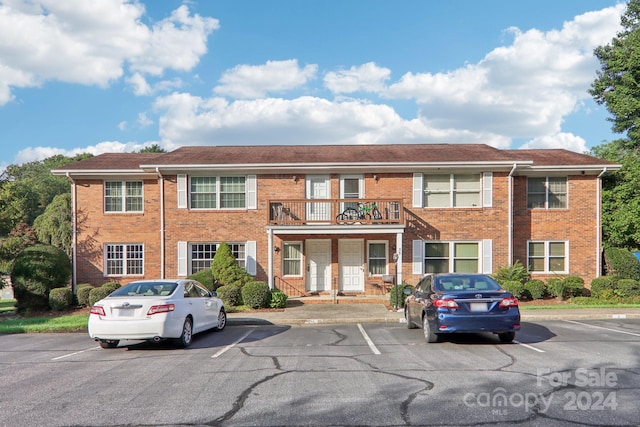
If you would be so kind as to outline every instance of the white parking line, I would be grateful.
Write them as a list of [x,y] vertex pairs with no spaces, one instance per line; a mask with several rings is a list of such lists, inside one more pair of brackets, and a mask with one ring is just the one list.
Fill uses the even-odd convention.
[[73,356],[79,354],[89,351],[99,349],[100,347],[98,346],[96,347],[94,347],[79,351],[67,354],[53,358],[50,360],[54,361],[62,359]]
[[544,353],[545,351],[527,344],[514,340],[513,342],[524,347],[540,353]]
[[586,326],[594,328],[606,330],[612,332],[640,337],[640,333],[636,333],[624,331],[619,330],[600,326],[594,325],[589,324],[581,322],[569,320],[564,320],[564,322],[572,323],[574,324]]
[[229,350],[249,336],[255,329],[251,329],[247,332],[237,340],[234,342],[219,350],[218,352],[211,356],[211,358],[216,358],[220,356]]
[[378,355],[382,354],[381,353],[377,348],[364,329],[361,324],[357,324],[358,328],[363,336],[365,340],[374,354]]

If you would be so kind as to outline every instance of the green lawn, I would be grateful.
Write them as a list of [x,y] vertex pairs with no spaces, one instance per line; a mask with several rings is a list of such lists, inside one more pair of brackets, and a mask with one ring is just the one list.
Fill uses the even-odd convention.
[[15,310],[15,300],[0,300],[0,334],[34,333],[43,332],[83,332],[87,330],[88,314],[60,315],[53,314],[49,316],[37,317],[19,317],[11,315]]

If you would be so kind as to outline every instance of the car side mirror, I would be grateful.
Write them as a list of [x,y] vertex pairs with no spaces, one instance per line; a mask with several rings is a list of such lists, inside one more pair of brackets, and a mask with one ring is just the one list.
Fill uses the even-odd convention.
[[216,291],[212,291],[211,294],[212,297],[218,297],[218,293]]

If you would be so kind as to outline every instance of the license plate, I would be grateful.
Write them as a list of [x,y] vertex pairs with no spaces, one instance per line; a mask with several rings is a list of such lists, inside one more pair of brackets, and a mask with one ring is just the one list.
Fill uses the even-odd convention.
[[123,309],[125,308],[120,308],[115,312],[117,313],[117,317],[133,317],[135,313],[135,309],[129,308]]
[[486,312],[488,309],[488,304],[485,302],[479,302],[475,303],[470,303],[470,311],[475,312]]

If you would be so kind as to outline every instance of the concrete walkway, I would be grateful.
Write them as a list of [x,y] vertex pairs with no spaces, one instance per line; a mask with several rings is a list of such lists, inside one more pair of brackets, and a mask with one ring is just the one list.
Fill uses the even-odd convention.
[[[365,323],[405,323],[402,311],[389,310],[384,304],[342,304],[328,304],[296,304],[280,310],[241,312],[241,313],[228,313],[228,325],[252,325],[268,324],[285,325],[299,325]],[[547,308],[543,309],[521,309],[521,318],[523,322],[531,322],[547,320],[567,320],[640,318],[640,308],[608,308],[604,309],[578,308],[564,308],[558,309]]]

